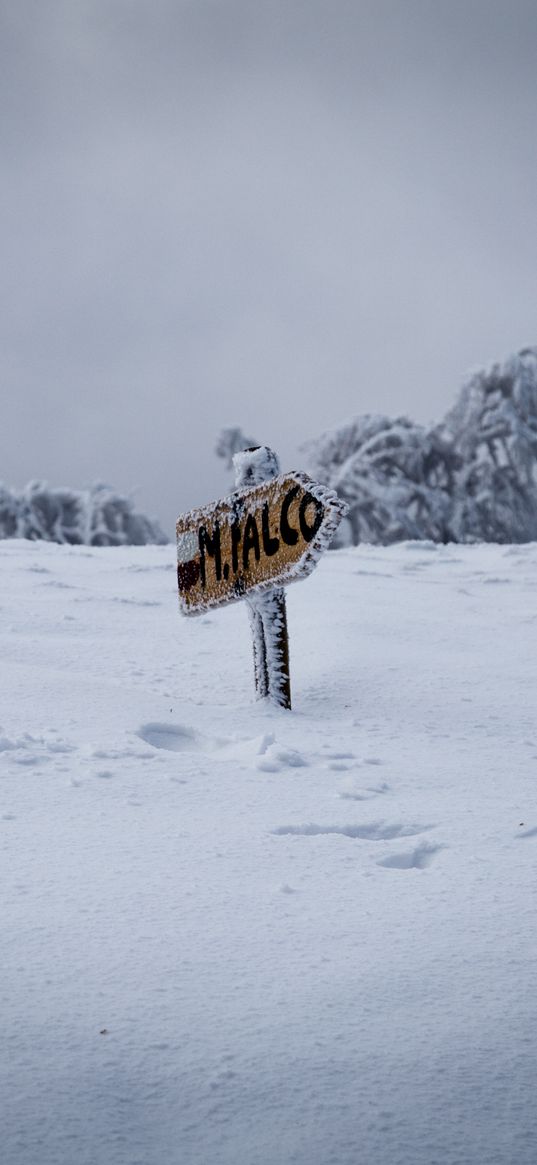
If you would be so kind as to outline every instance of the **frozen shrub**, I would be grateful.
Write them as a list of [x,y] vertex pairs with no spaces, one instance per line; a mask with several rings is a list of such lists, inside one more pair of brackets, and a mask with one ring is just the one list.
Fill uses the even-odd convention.
[[99,483],[84,492],[63,488],[52,488],[41,482],[32,482],[21,491],[10,491],[0,484],[0,538],[15,537],[64,543],[100,546],[125,545],[139,545],[150,543],[164,544],[167,540],[158,523],[135,511],[132,499],[119,494],[109,487]]
[[429,433],[405,418],[391,419],[381,415],[367,415],[355,419],[305,447],[313,476],[329,484],[349,505],[347,524],[349,538],[355,544],[363,541],[386,544],[405,539],[424,539],[443,541],[447,539],[451,488],[455,458],[451,445],[435,431]]
[[444,436],[458,452],[460,461],[453,498],[451,529],[453,541],[527,542],[537,539],[537,349],[528,348],[511,357],[504,363],[476,373],[463,388],[454,407],[447,415],[441,428]]
[[19,515],[19,509],[18,502],[13,493],[8,490],[1,482],[0,485],[0,538],[12,538],[21,536],[18,529]]

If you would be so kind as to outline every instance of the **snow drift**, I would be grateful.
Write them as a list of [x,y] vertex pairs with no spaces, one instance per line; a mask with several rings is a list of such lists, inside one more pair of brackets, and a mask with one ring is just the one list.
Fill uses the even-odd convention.
[[3,674],[0,713],[0,815],[2,1059],[0,1065],[3,1161],[8,1165],[362,1165],[534,1165],[537,1128],[535,1097],[535,863],[537,840],[534,612],[537,547],[403,545],[327,554],[312,577],[287,592],[295,711],[285,712],[254,702],[249,624],[242,604],[190,621],[178,616],[173,546],[105,549],[6,540],[0,547],[0,648]]

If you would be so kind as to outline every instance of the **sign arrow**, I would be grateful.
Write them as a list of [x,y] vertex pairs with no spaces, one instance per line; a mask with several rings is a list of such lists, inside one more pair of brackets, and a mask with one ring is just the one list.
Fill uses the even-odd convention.
[[237,491],[222,500],[179,517],[177,525],[178,585],[181,611],[187,615],[200,614],[209,609],[242,599],[245,595],[284,585],[307,576],[315,567],[322,553],[327,549],[342,518],[347,512],[347,505],[329,488],[312,480],[305,473],[291,471],[250,489]]

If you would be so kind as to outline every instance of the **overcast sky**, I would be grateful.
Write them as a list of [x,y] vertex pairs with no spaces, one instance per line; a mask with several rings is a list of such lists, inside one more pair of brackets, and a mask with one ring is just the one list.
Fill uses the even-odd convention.
[[446,411],[467,372],[537,340],[537,3],[527,0],[0,0],[2,387],[0,480],[17,487],[36,477],[77,487],[102,478],[126,491],[137,485],[140,508],[161,518],[170,534],[176,514],[226,492],[226,473],[212,451],[221,426],[234,423],[279,451],[285,468],[300,467],[299,443],[358,412],[381,411],[429,421]]

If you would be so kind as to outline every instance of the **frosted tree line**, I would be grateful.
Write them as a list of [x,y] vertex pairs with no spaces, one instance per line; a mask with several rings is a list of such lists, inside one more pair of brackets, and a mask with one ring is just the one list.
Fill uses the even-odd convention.
[[[462,542],[493,541],[498,543],[537,541],[537,348],[526,348],[504,361],[474,374],[463,387],[454,406],[438,424],[426,428],[404,417],[394,418],[376,414],[358,416],[302,446],[307,468],[313,477],[334,489],[350,508],[339,537],[340,542],[388,544],[407,539]],[[162,544],[168,540],[156,521],[136,511],[132,500],[100,482],[86,490],[52,488],[41,482],[32,482],[22,490],[9,490],[0,483],[0,538],[16,537],[95,546]],[[220,433],[215,451],[230,469],[234,453],[257,444],[237,427],[228,427]]]
[[503,362],[473,375],[462,389],[456,403],[440,423],[427,429],[404,418],[393,419],[382,415],[360,416],[302,446],[313,477],[333,487],[349,506],[345,540],[354,544],[361,542],[387,544],[406,539],[426,539],[438,542],[523,542],[537,540],[537,348],[526,348]]
[[52,488],[42,482],[32,482],[21,491],[9,490],[0,483],[0,538],[20,538],[96,546],[141,545],[148,543],[165,544],[168,540],[157,522],[136,511],[132,499],[118,493],[109,486],[98,483],[86,490],[77,491],[65,488]]

